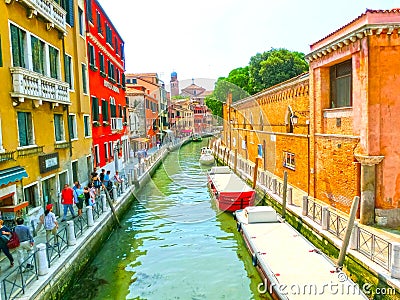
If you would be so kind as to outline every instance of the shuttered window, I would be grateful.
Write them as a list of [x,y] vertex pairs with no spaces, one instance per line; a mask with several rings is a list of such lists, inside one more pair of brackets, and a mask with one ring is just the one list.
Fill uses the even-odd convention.
[[99,105],[98,98],[97,98],[93,96],[92,97],[92,120],[95,121],[99,121]]
[[64,4],[63,7],[67,13],[66,18],[66,22],[72,27],[74,27],[74,11],[73,0],[63,0]]
[[54,117],[54,125],[55,141],[59,142],[60,141],[64,141],[64,135],[63,120],[63,116],[59,114],[55,114]]
[[88,93],[87,78],[87,66],[84,64],[82,64],[81,67],[82,77],[83,93],[86,94]]
[[73,83],[72,68],[72,59],[70,56],[66,55],[64,57],[64,61],[65,67],[64,65],[65,71],[65,82],[67,82],[69,83],[69,87],[72,91],[73,87]]
[[24,42],[26,34],[25,31],[24,31],[17,27],[11,24],[10,27],[11,34],[11,38],[13,66],[16,67],[21,67],[25,68],[26,67],[25,63],[25,59]]
[[103,32],[101,20],[101,16],[99,12],[98,11],[96,12],[97,18],[97,29],[99,34],[103,35]]
[[102,112],[103,122],[105,121],[109,121],[109,117],[108,102],[106,100],[102,100]]
[[32,121],[32,117],[31,113],[27,112],[18,112],[17,115],[18,124],[18,128],[19,146],[25,146],[32,145],[34,144],[33,129]]
[[59,53],[57,49],[51,46],[49,46],[49,53],[50,71],[50,77],[54,78],[55,79],[59,79],[59,68],[58,57]]
[[44,73],[44,43],[40,40],[37,38],[33,36],[31,36],[31,45],[32,57],[33,71],[34,71],[43,75]]
[[87,0],[86,3],[86,7],[87,17],[90,22],[93,23],[93,17],[92,6],[92,2],[91,0]]

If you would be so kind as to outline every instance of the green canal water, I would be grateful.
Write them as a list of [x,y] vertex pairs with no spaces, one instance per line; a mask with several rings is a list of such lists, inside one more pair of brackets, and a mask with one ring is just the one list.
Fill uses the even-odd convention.
[[123,228],[115,231],[70,292],[65,299],[152,299],[156,300],[173,299],[266,299],[267,296],[258,294],[257,287],[261,280],[256,270],[252,265],[251,258],[242,239],[236,228],[236,223],[231,214],[217,212],[215,205],[211,200],[206,185],[207,181],[206,170],[198,164],[200,148],[206,145],[206,140],[201,143],[191,143],[170,154],[155,173],[152,179],[143,189],[121,223]]

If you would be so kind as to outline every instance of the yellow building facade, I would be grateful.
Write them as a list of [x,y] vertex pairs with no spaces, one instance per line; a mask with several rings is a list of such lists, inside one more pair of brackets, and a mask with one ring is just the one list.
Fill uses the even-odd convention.
[[54,1],[10,1],[0,1],[0,46],[0,79],[2,83],[0,113],[0,209],[3,219],[12,219],[17,215],[22,215],[27,219],[35,222],[48,203],[54,204],[56,214],[61,214],[59,194],[65,183],[71,184],[75,181],[87,182],[92,168],[90,113],[85,32],[84,1],[76,0],[63,1],[61,5]]

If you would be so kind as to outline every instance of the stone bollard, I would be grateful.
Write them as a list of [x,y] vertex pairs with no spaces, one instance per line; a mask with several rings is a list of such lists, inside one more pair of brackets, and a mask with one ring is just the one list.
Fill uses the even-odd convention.
[[322,209],[322,218],[321,222],[322,230],[328,230],[329,226],[328,221],[329,223],[329,207],[327,206],[323,206]]
[[308,212],[308,197],[306,194],[304,197],[303,195],[302,208],[302,214],[303,216],[307,216]]
[[354,223],[350,239],[349,247],[353,250],[357,250],[358,248],[358,222],[354,222]]
[[108,210],[107,203],[106,195],[104,194],[101,195],[101,199],[102,207],[104,212]]
[[87,206],[86,209],[87,217],[87,221],[88,227],[90,227],[94,226],[93,211],[93,207],[91,206]]
[[121,193],[124,193],[125,191],[125,187],[126,183],[124,179],[123,178],[120,184],[121,188]]
[[112,195],[114,202],[118,197],[116,186],[113,186],[112,189]]
[[293,199],[292,197],[293,193],[293,189],[292,187],[288,187],[287,190],[287,201],[288,205],[293,205]]
[[276,194],[277,190],[277,180],[278,179],[274,178],[272,180],[272,193],[275,194]]
[[42,243],[41,243],[36,246],[37,252],[37,259],[38,275],[41,276],[48,274],[49,270],[47,257],[46,248],[46,244]]
[[391,273],[391,277],[398,279],[400,279],[400,243],[392,243],[392,260]]
[[136,166],[133,171],[133,179],[134,181],[138,181],[138,169]]
[[74,223],[71,219],[70,221],[67,221],[67,238],[68,246],[72,246],[76,244],[77,241],[76,240],[74,227]]
[[128,180],[128,184],[131,185],[132,183],[132,177],[131,173],[128,173],[127,176]]

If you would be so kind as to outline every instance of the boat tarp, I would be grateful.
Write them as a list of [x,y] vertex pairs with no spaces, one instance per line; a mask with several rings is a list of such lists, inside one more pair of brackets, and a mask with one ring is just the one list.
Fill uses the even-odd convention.
[[226,192],[242,192],[253,191],[244,181],[239,178],[236,174],[232,173],[226,174],[211,174],[209,175],[214,185],[214,186],[219,193]]

